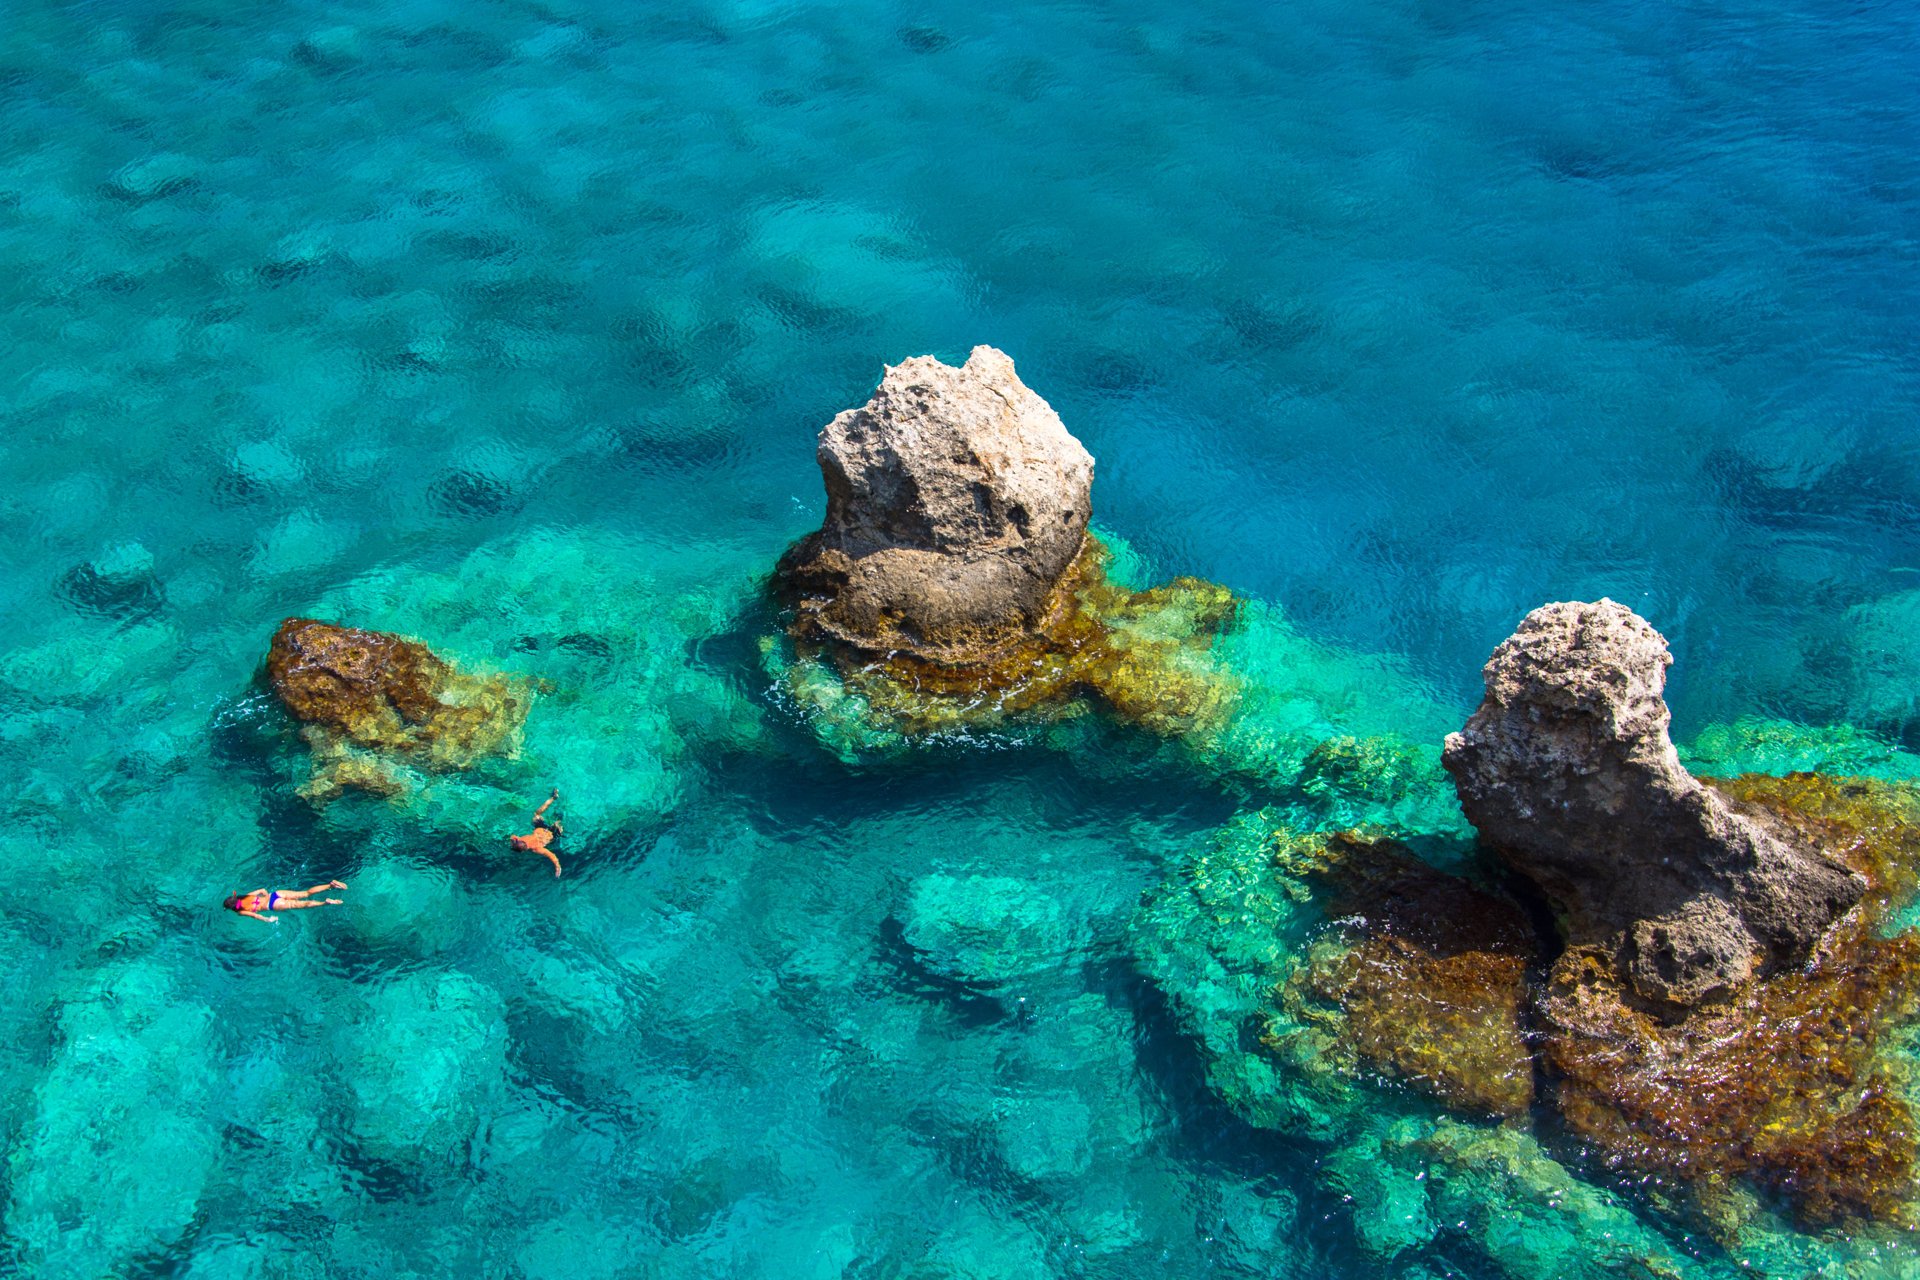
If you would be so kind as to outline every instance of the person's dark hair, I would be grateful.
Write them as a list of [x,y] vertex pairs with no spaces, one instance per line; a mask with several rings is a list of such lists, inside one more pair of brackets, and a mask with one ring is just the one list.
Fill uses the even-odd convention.
[[226,898],[222,904],[226,909],[238,911],[242,896],[237,894]]

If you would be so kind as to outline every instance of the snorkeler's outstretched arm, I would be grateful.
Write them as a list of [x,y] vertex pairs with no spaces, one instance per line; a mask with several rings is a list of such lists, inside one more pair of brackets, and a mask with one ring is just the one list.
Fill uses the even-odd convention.
[[237,913],[246,917],[269,923],[277,923],[277,917],[265,915],[252,910],[248,910]]

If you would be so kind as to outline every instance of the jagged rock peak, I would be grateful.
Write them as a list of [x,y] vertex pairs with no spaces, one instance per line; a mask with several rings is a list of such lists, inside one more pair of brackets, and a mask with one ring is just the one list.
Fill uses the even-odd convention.
[[1674,1011],[1727,995],[1755,975],[1804,961],[1827,929],[1863,895],[1865,881],[1836,860],[1796,839],[1762,813],[1746,810],[1685,771],[1668,736],[1670,715],[1662,694],[1671,657],[1664,639],[1648,622],[1616,602],[1549,604],[1533,611],[1485,665],[1485,699],[1461,731],[1448,736],[1443,757],[1469,819],[1496,853],[1558,906],[1569,946],[1592,946],[1609,955],[1632,991],[1655,1007]]
[[817,454],[829,499],[823,528],[787,553],[781,574],[801,602],[805,622],[832,638],[873,649],[963,659],[1032,627],[1048,607],[1049,597],[1082,548],[1090,512],[1093,460],[1045,401],[1021,382],[1008,355],[980,345],[959,368],[924,355],[891,367],[867,404],[838,414],[821,432]]

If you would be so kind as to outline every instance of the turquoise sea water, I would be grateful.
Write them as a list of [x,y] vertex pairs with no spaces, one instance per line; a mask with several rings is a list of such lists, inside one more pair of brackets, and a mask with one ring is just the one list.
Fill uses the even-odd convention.
[[[1320,738],[1391,731],[1430,748],[1472,708],[1487,651],[1538,602],[1612,594],[1673,640],[1677,736],[1747,716],[1850,729],[1848,767],[1908,774],[1920,721],[1920,27],[1903,5],[1399,4],[916,4],[294,3],[9,4],[0,27],[0,749],[10,830],[0,871],[2,1268],[39,1276],[991,1277],[1560,1275],[1573,1265],[1541,1206],[1571,1204],[1596,1231],[1657,1241],[1678,1273],[1733,1273],[1741,1262],[1616,1183],[1521,1176],[1448,1202],[1378,1133],[1251,1122],[1218,1093],[1203,1001],[1145,944],[1140,906],[1190,854],[1263,805],[1305,821],[1385,820],[1460,845],[1459,816],[1432,788],[1352,796],[1289,781]],[[1004,348],[1097,458],[1096,518],[1143,578],[1195,573],[1254,602],[1221,654],[1251,690],[1227,745],[1203,759],[1098,721],[893,750],[857,749],[778,692],[763,575],[823,509],[813,434],[906,355],[959,357],[980,341]],[[291,613],[408,631],[462,662],[546,679],[517,759],[318,809],[296,796],[306,756],[257,680],[270,634]],[[225,893],[341,877],[349,906],[262,926],[218,910]],[[567,792],[566,878],[502,843],[552,784]],[[1911,1255],[1896,1236],[1772,1266],[1898,1275]],[[1413,1125],[1433,1116],[1385,1084],[1372,1105]],[[1821,764],[1811,749],[1716,766]]]

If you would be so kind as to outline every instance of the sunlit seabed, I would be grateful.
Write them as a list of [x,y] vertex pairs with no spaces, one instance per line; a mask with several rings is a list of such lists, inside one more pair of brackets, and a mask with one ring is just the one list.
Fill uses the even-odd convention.
[[[1391,1086],[1360,1094],[1361,1125],[1276,1078],[1264,1130],[1223,1104],[1213,1038],[1254,994],[1141,943],[1170,874],[1256,824],[1388,823],[1457,858],[1464,832],[1432,757],[1473,704],[1485,654],[1533,604],[1610,593],[1674,640],[1677,732],[1701,772],[1806,768],[1911,778],[1920,686],[1917,28],[1891,8],[1139,6],[441,4],[13,6],[0,33],[0,606],[0,747],[10,797],[0,936],[14,997],[0,1005],[6,1263],[28,1275],[682,1277],[1550,1276],[1619,1248],[1678,1274],[1734,1274],[1740,1263],[1614,1184],[1575,1180],[1527,1137],[1449,1122]],[[1194,572],[1248,598],[1214,656],[1246,686],[1234,723],[1198,752],[1091,718],[910,746],[854,731],[789,696],[762,576],[821,510],[812,433],[871,389],[885,360],[1003,347],[1098,458],[1097,518],[1138,584]],[[274,626],[297,612],[410,632],[465,664],[544,678],[518,758],[415,779],[408,799],[303,802],[304,752],[255,679]],[[1907,1275],[1910,1249],[1769,1234],[1744,1258],[1769,1274]],[[341,877],[351,906],[262,926],[217,911],[224,893]],[[570,823],[562,881],[502,839],[558,783]],[[1390,736],[1406,746],[1371,784],[1307,768],[1325,739]]]

